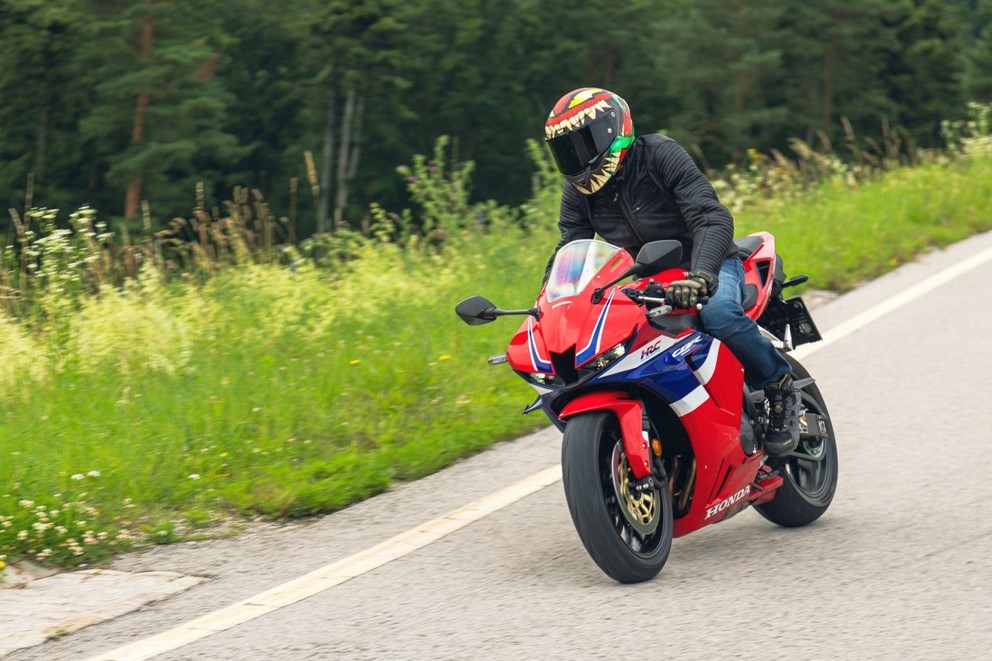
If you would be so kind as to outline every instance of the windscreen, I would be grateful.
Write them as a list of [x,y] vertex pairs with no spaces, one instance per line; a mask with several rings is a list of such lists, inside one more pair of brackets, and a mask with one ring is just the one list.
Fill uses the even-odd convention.
[[605,242],[594,240],[583,240],[569,243],[557,252],[545,292],[546,300],[550,303],[562,298],[573,296],[581,292],[591,281],[596,274],[618,253],[620,249]]

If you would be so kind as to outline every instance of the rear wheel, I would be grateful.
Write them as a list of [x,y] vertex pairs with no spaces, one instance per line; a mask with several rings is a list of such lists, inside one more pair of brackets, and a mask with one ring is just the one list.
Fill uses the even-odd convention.
[[[770,502],[756,507],[757,511],[768,520],[785,527],[797,527],[806,525],[816,520],[828,509],[834,495],[838,478],[838,459],[834,433],[828,412],[820,391],[813,382],[801,389],[801,419],[799,444],[794,452],[768,462],[772,468],[781,470],[783,485],[776,491],[775,498]],[[808,372],[797,362],[790,358],[796,383],[809,378]]]
[[635,480],[625,453],[618,421],[611,412],[592,412],[574,416],[568,421],[564,434],[562,450],[563,483],[570,513],[579,536],[590,556],[607,575],[622,583],[635,583],[651,579],[661,570],[669,556],[673,531],[672,498],[667,482],[655,480],[654,487],[639,492],[634,489]]

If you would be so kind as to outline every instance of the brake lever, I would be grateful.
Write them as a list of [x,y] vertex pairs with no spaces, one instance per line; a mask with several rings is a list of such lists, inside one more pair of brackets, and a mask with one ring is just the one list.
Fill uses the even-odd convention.
[[640,304],[649,303],[655,303],[659,306],[644,313],[648,319],[654,319],[668,315],[674,310],[673,306],[667,303],[665,298],[645,295],[642,291],[626,288],[621,291],[632,300]]

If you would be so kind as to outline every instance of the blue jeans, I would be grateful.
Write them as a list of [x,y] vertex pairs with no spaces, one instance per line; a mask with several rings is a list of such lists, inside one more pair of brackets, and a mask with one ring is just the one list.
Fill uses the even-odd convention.
[[790,364],[760,332],[755,321],[743,314],[742,303],[745,294],[744,271],[740,259],[733,257],[726,259],[719,274],[719,284],[716,292],[702,308],[700,314],[703,326],[707,333],[725,343],[743,365],[746,381],[751,388],[758,389],[773,381],[777,381],[792,370]]

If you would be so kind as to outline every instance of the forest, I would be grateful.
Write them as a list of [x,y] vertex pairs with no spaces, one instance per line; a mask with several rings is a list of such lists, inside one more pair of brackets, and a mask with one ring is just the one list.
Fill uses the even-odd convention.
[[787,151],[792,137],[844,154],[844,135],[856,134],[863,140],[932,147],[941,145],[940,121],[963,117],[967,101],[992,102],[992,0],[696,0],[567,1],[561,0],[200,0],[0,0],[0,193],[4,209],[57,208],[67,212],[86,204],[123,226],[164,225],[173,217],[188,215],[200,196],[206,205],[221,206],[236,187],[261,192],[276,216],[291,216],[299,236],[364,225],[373,201],[389,209],[410,206],[407,190],[412,155],[430,153],[439,135],[449,136],[450,160],[473,163],[472,199],[520,205],[532,195],[534,169],[525,141],[541,137],[543,121],[555,100],[570,89],[588,85],[608,87],[628,99],[638,133],[663,131],[682,141],[704,167],[715,170],[746,160],[748,149]]

